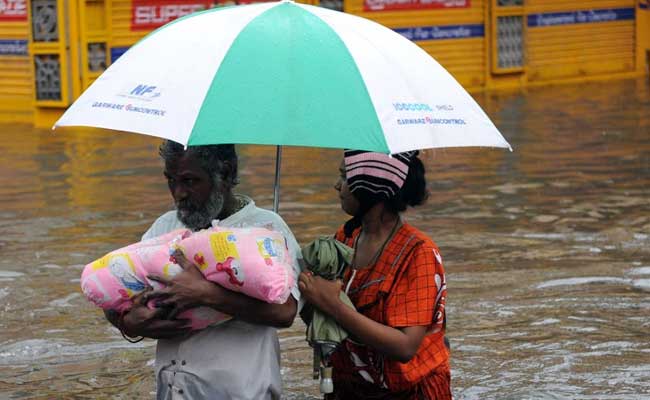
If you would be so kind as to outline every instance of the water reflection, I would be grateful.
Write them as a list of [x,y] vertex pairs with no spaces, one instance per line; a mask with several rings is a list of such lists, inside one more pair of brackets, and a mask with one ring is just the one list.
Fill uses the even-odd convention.
[[[453,349],[453,385],[456,399],[641,399],[650,397],[650,294],[650,89],[644,80],[532,89],[525,93],[480,94],[477,98],[516,150],[442,149],[423,152],[432,194],[427,205],[407,217],[433,237],[443,251],[449,276],[449,333]],[[144,136],[83,130],[53,133],[23,125],[3,125],[2,130],[0,176],[0,398],[153,398],[153,343],[128,344],[102,320],[101,314],[80,296],[78,286],[82,266],[99,255],[138,239],[154,218],[172,206],[156,155],[158,140]],[[281,212],[302,243],[334,230],[344,219],[332,188],[341,155],[339,151],[289,148],[284,151]],[[298,322],[280,334],[287,399],[318,398],[316,383],[310,379],[311,352],[303,342],[304,325]],[[248,145],[241,148],[241,191],[250,194],[261,206],[272,206],[273,148]]]

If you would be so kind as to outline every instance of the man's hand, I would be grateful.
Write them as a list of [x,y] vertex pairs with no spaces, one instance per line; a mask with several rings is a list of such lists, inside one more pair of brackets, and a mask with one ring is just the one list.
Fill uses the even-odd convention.
[[238,319],[251,323],[277,327],[289,327],[293,321],[296,313],[297,302],[291,295],[284,304],[271,304],[227,289],[206,279],[196,265],[190,261],[180,252],[176,252],[173,256],[178,264],[184,269],[170,280],[153,274],[147,277],[167,286],[163,289],[151,291],[145,297],[145,303],[153,299],[158,306],[171,310],[168,318],[173,318],[185,310],[199,306],[209,307]]
[[189,332],[189,321],[185,320],[167,318],[168,309],[158,308],[150,309],[147,305],[146,295],[151,291],[150,287],[133,298],[133,307],[124,315],[120,324],[112,318],[108,318],[112,323],[122,330],[125,335],[132,337],[141,336],[156,339],[167,339],[183,335]]
[[200,306],[214,306],[208,299],[218,299],[224,295],[225,289],[207,280],[197,266],[188,260],[181,251],[176,251],[173,256],[177,263],[183,270],[171,279],[168,279],[158,275],[148,275],[147,278],[165,285],[165,288],[150,292],[145,295],[145,301],[154,300],[158,306],[171,311],[167,318],[173,319],[179,314],[188,309]]

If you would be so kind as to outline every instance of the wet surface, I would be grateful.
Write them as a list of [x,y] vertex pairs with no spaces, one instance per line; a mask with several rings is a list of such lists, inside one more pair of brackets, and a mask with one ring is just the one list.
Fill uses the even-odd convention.
[[[642,80],[530,89],[527,93],[477,94],[477,99],[516,150],[512,153],[495,149],[443,149],[423,153],[432,194],[427,204],[406,216],[409,221],[431,235],[442,250],[449,281],[448,330],[452,348],[453,391],[456,399],[650,399],[650,123],[650,85]],[[153,398],[153,341],[129,344],[103,320],[101,313],[83,298],[78,287],[82,265],[113,249],[138,240],[152,221],[171,206],[156,150],[158,140],[144,136],[83,130],[52,133],[25,125],[1,125],[0,130],[0,390],[0,398],[29,399],[74,398]],[[344,220],[333,187],[341,154],[337,151],[290,148],[284,150],[281,212],[301,243],[335,230]],[[304,342],[304,326],[297,321],[292,328],[281,331],[286,399],[317,399],[317,382],[310,378],[311,352]],[[241,191],[250,195],[262,206],[271,207],[274,148],[249,146],[240,148]]]

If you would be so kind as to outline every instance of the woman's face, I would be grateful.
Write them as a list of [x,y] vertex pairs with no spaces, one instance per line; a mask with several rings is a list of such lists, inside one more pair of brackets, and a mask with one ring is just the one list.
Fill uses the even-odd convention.
[[341,207],[348,215],[353,216],[358,212],[360,206],[359,202],[350,191],[347,182],[346,178],[345,165],[343,160],[339,167],[339,178],[335,184],[335,188],[339,193],[339,198],[341,203]]

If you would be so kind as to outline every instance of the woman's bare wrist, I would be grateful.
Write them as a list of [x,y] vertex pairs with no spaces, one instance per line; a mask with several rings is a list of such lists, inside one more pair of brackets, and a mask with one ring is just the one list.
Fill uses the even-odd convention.
[[331,304],[327,307],[329,311],[330,312],[325,312],[328,314],[333,317],[338,322],[343,312],[345,311],[343,307],[346,307],[342,300],[341,302],[340,296],[339,298],[334,299]]

